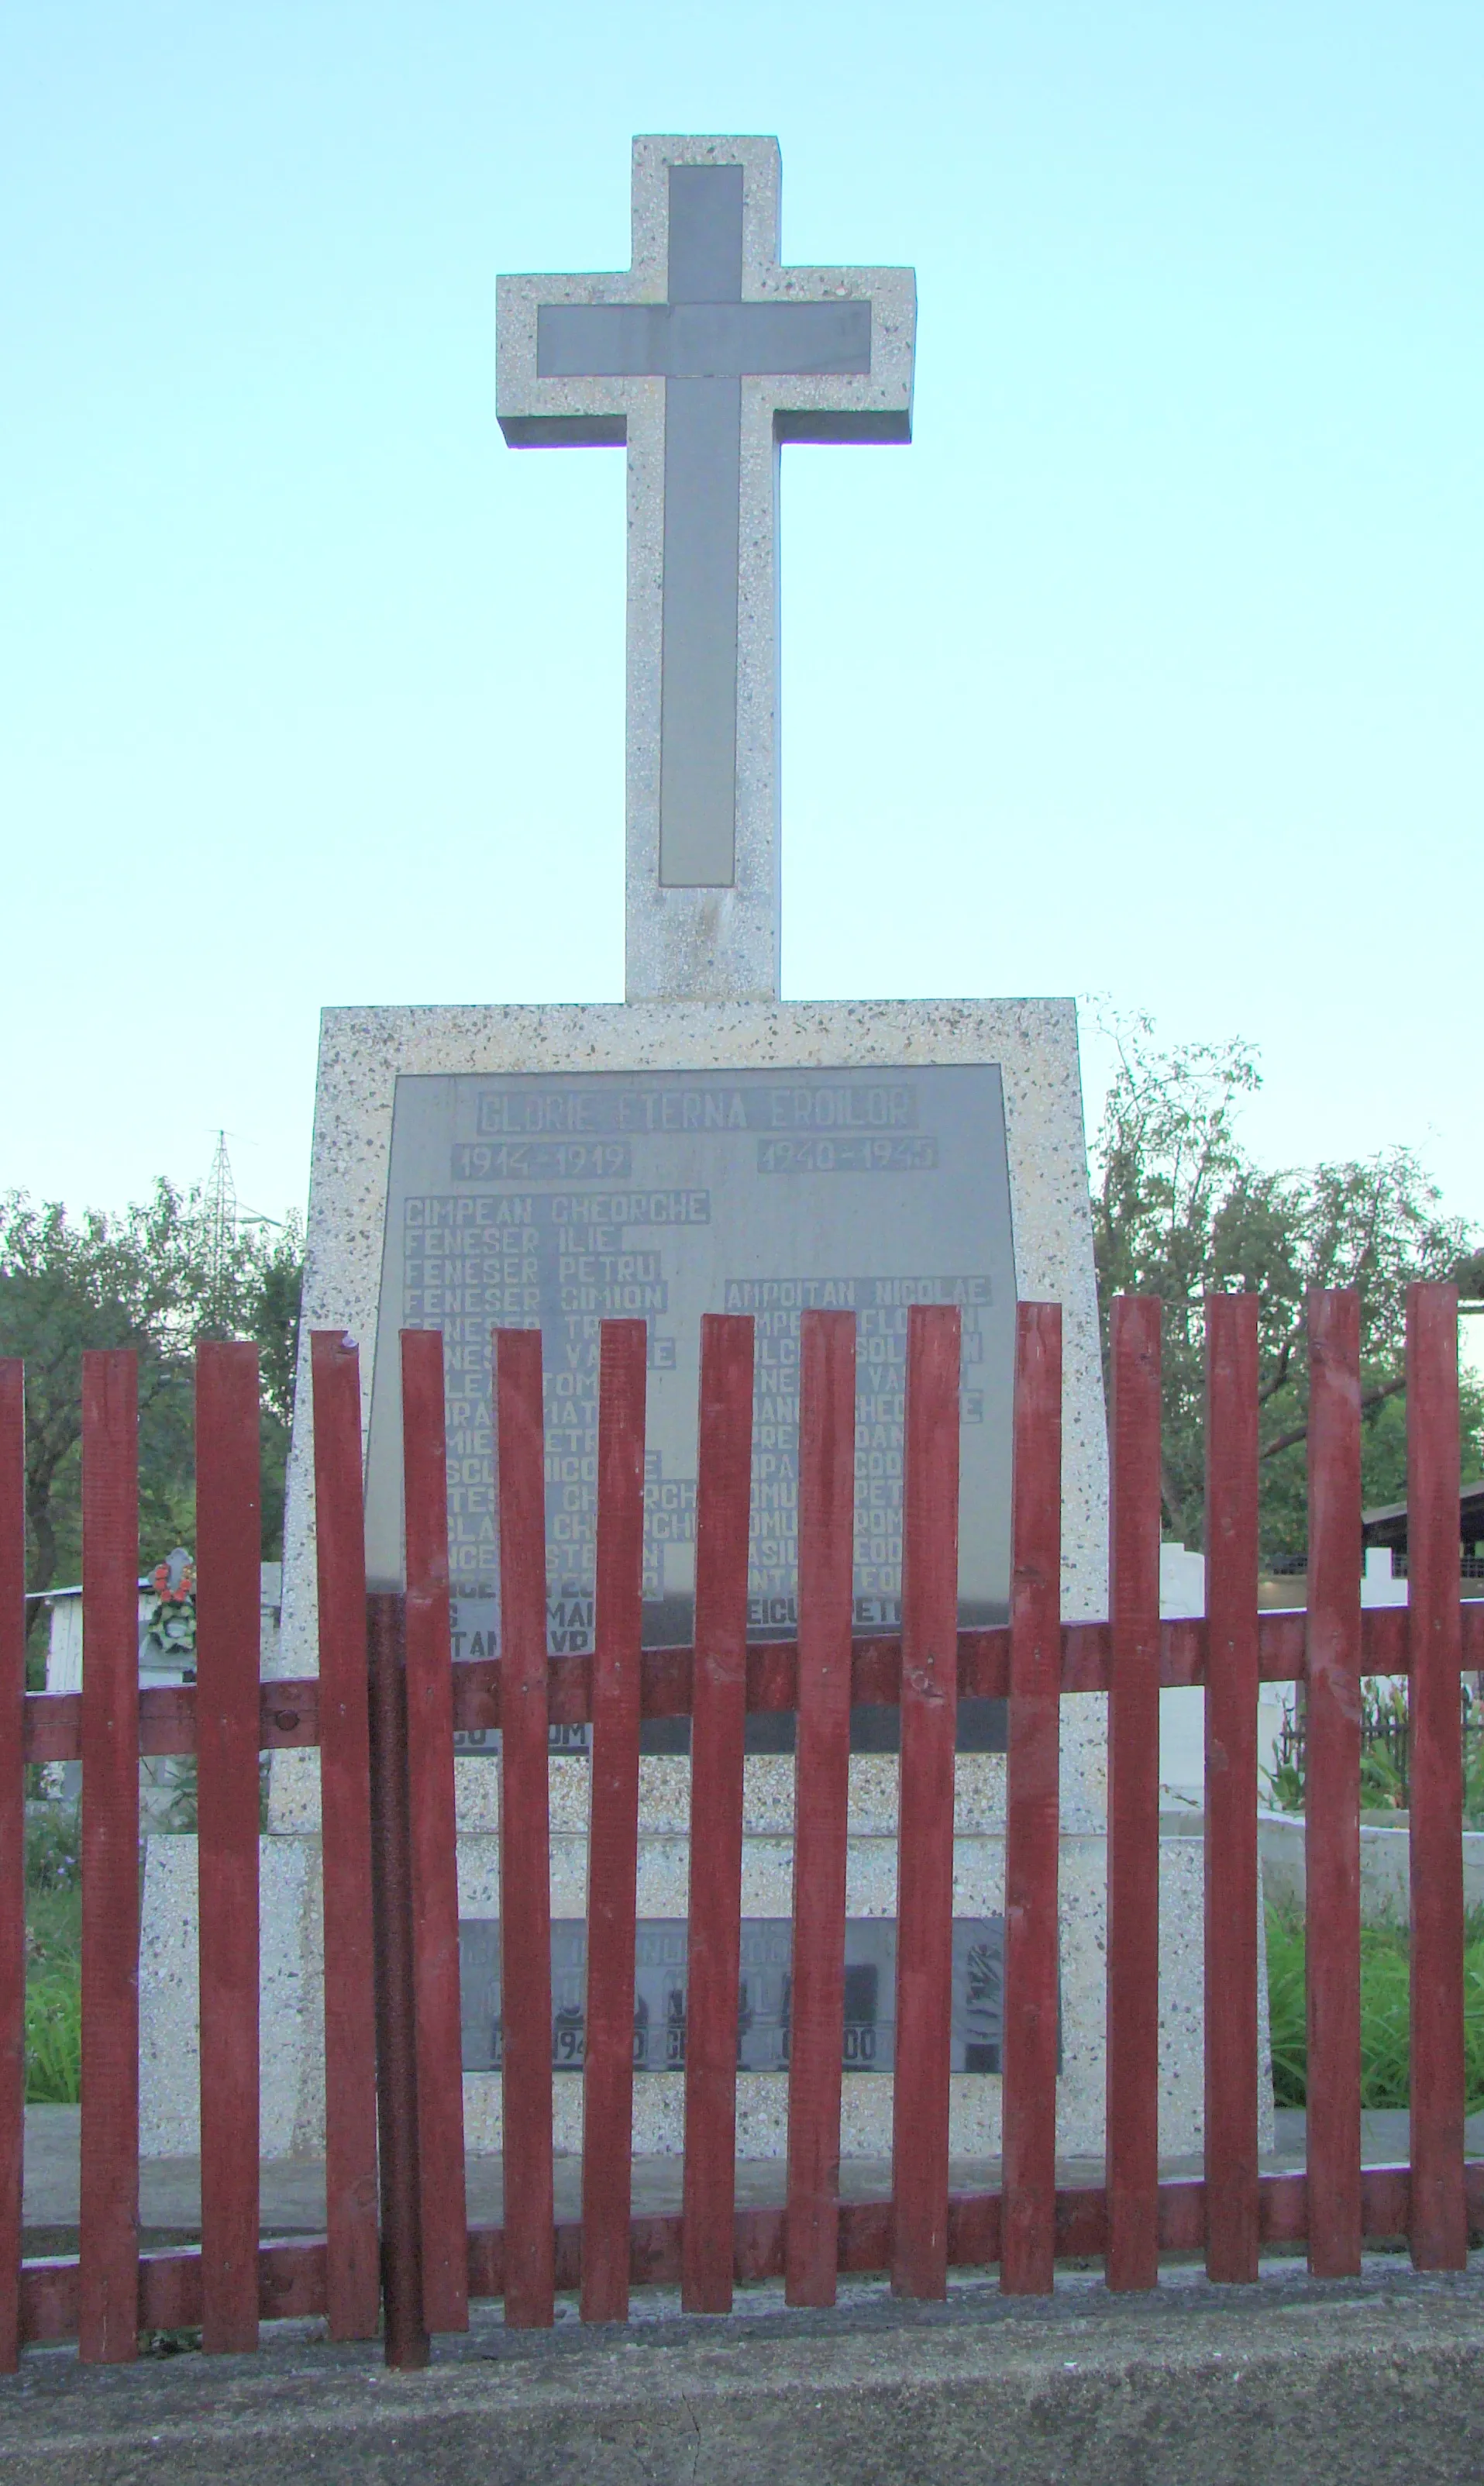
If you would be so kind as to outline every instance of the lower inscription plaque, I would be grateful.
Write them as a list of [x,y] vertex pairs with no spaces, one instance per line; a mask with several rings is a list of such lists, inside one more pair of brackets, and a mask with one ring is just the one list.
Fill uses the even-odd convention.
[[[997,2073],[1001,2068],[1003,1924],[999,1916],[952,1922],[951,2070]],[[788,1920],[743,1920],[737,2064],[742,2071],[784,2071],[789,2061],[792,1926]],[[686,1920],[641,1920],[637,1927],[634,2058],[635,2071],[674,2072],[684,2068],[687,1941]],[[860,2072],[893,2071],[896,1929],[892,1920],[846,1920],[843,2069]],[[498,2071],[503,2063],[499,1920],[466,1920],[459,1924],[463,2069]],[[552,1925],[553,2068],[578,2072],[583,2067],[586,1922],[570,1919]]]

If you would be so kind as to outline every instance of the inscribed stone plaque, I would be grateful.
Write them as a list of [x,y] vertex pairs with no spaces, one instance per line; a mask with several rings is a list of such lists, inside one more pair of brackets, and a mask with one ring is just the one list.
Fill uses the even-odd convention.
[[[367,1478],[367,1557],[371,1580],[394,1586],[403,1577],[398,1329],[435,1326],[444,1336],[454,1657],[499,1653],[499,1574],[491,1391],[491,1330],[501,1325],[542,1329],[545,1384],[548,1615],[551,1649],[577,1653],[592,1646],[599,1341],[604,1316],[642,1316],[649,1334],[644,1597],[646,1644],[685,1642],[692,1632],[700,1320],[707,1311],[752,1313],[756,1329],[749,1636],[789,1636],[796,1630],[800,1315],[807,1307],[852,1309],[858,1319],[855,1628],[892,1630],[900,1624],[903,1411],[909,1306],[956,1303],[963,1316],[960,1558],[961,1620],[1003,1621],[1007,1610],[1014,1275],[1002,1082],[993,1064],[927,1067],[398,1077]],[[998,1743],[990,1704],[965,1703],[966,1744]],[[754,1749],[768,1742],[786,1743],[792,1721],[752,1720]]]
[[[789,2067],[792,1926],[788,1920],[744,1920],[741,1928],[737,2068],[746,2071],[783,2071]],[[950,2070],[997,2073],[1002,2068],[1003,1920],[998,1917],[953,1920]],[[688,1926],[681,1919],[641,1920],[636,1929],[634,2070],[676,2073],[684,2068]],[[890,1920],[845,1920],[843,2069],[890,2073],[893,2069],[896,1925]],[[501,2070],[503,2058],[499,1920],[463,1920],[459,1927],[463,2070]],[[552,1924],[553,2070],[577,2072],[583,2068],[587,1926],[582,1920],[561,1920]]]

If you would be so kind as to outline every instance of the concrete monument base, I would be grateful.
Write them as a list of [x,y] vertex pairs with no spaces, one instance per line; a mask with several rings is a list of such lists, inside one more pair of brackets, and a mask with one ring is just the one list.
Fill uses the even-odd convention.
[[[599,1075],[772,1073],[797,1082],[835,1069],[905,1081],[937,1065],[994,1065],[1002,1090],[1015,1296],[1061,1303],[1064,1332],[1062,1609],[1068,1620],[1106,1613],[1106,1438],[1074,1005],[1068,1000],[796,1004],[682,1001],[606,1007],[341,1009],[324,1013],[316,1119],[299,1393],[289,1469],[281,1669],[289,1676],[317,1671],[309,1331],[335,1326],[362,1340],[363,1423],[369,1427],[398,1080],[538,1077],[544,1088]],[[274,1757],[264,1858],[264,2154],[302,2152],[321,2128],[317,1754],[292,1751]],[[1064,2150],[1098,2153],[1103,2145],[1107,1701],[1091,1695],[1062,1704],[1061,2049],[1058,2128]],[[154,1840],[146,1883],[143,1975],[146,2149],[160,2156],[189,2148],[195,2112],[193,1844]],[[1162,2145],[1170,2152],[1198,2148],[1202,2117],[1200,1849],[1179,1839],[1166,1842],[1162,1866]],[[957,1764],[955,1918],[997,1915],[1003,1884],[1003,1758],[991,1752],[961,1752]],[[687,1892],[688,1760],[655,1754],[641,1765],[640,1917],[684,1917]],[[744,1914],[786,1919],[791,1909],[792,1761],[757,1753],[747,1761]],[[862,1752],[851,1758],[850,1917],[891,1919],[895,1907],[895,1758]],[[497,1915],[498,1767],[482,1756],[457,1761],[461,1916]],[[553,1916],[579,1919],[586,1909],[586,1758],[552,1758]],[[741,2077],[739,2147],[763,2157],[784,2148],[784,2076],[760,2072]],[[891,2076],[848,2076],[843,2148],[852,2156],[879,2154],[890,2141]],[[993,2151],[1000,2127],[997,2075],[955,2075],[952,2148]],[[634,2145],[642,2152],[678,2147],[684,2083],[658,2073],[639,2081]],[[467,2135],[476,2148],[498,2141],[499,2076],[470,2072],[465,2081]],[[559,2146],[579,2145],[580,2081],[555,2080]],[[671,1244],[667,1268],[687,1275],[681,1245]],[[859,1214],[866,1233],[880,1183]]]
[[[266,2159],[316,2156],[324,2149],[322,1926],[318,1834],[307,1827],[261,1839],[261,2155]],[[145,2157],[179,2157],[200,2148],[196,1840],[157,1836],[148,1842],[141,1945],[141,2144]],[[1063,2053],[1057,2103],[1058,2154],[1098,2157],[1103,2153],[1107,1837],[1085,1830],[1063,1837],[1060,1861],[1059,1929]],[[1160,2152],[1168,2158],[1199,2151],[1204,2121],[1202,1844],[1189,1830],[1160,1841]],[[792,1902],[791,1762],[756,1755],[747,1761],[742,1909],[750,1917],[786,1918]],[[851,1919],[891,1918],[895,1908],[894,1760],[861,1755],[853,1759],[846,1908]],[[687,1762],[654,1757],[642,1762],[644,1817],[638,1901],[642,1917],[684,1917],[689,1868]],[[1003,1835],[984,1825],[1003,1811],[1003,1764],[993,1755],[959,1755],[956,1777],[955,1915],[993,1916],[1003,1907]],[[498,1919],[498,1773],[482,1760],[458,1763],[460,1918]],[[587,1884],[586,1760],[563,1756],[551,1760],[553,1918],[582,1916]],[[951,2081],[949,2147],[953,2156],[993,2157],[1000,2153],[1002,2082],[997,2075],[956,2074]],[[884,2158],[892,2148],[892,2078],[857,2072],[845,2076],[840,2148],[844,2159]],[[738,2078],[737,2153],[750,2160],[786,2154],[786,2075],[745,2073]],[[635,2085],[633,2147],[638,2155],[678,2154],[683,2144],[683,2080],[672,2074],[640,2074]],[[475,2153],[502,2145],[500,2075],[469,2071],[464,2078],[465,2144]],[[581,2079],[558,2073],[552,2082],[558,2152],[581,2152]],[[317,1815],[317,1756],[304,1753],[278,1796],[283,1812]],[[1272,2094],[1267,2057],[1265,1946],[1259,1941],[1260,2146],[1272,2147]]]

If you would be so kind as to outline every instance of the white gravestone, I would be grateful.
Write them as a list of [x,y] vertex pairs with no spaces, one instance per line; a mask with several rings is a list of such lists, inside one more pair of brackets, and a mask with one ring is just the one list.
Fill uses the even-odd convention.
[[[452,1554],[460,1651],[481,1654],[499,1639],[488,1331],[500,1320],[541,1327],[547,1378],[549,1611],[554,1643],[590,1645],[597,1323],[638,1310],[650,1324],[646,1636],[685,1637],[700,1314],[712,1309],[758,1315],[751,1629],[763,1636],[791,1626],[796,1407],[787,1377],[806,1303],[854,1308],[859,1330],[857,1595],[860,1627],[892,1628],[899,1585],[900,1351],[908,1301],[958,1301],[965,1316],[964,1619],[1001,1615],[1007,1588],[1009,1354],[1015,1299],[1054,1298],[1064,1306],[1063,1609],[1069,1620],[1106,1612],[1106,1441],[1074,1005],[1060,1000],[799,1004],[779,1001],[776,453],[784,438],[905,440],[910,421],[915,290],[910,271],[789,269],[778,262],[779,151],[769,139],[642,139],[634,145],[634,267],[621,276],[505,279],[500,293],[500,422],[515,445],[627,443],[630,481],[626,1005],[333,1009],[321,1021],[298,1403],[289,1482],[281,1671],[316,1671],[310,1329],[337,1326],[361,1340],[371,1574],[399,1576],[397,1330],[440,1326],[449,1380]],[[1089,1697],[1063,1704],[1058,2145],[1096,2152],[1103,2134],[1106,1702]],[[317,1754],[289,1752],[274,1758],[264,1894],[283,1884],[274,1992],[300,2000],[263,2029],[276,2145],[314,2147],[323,2127],[315,1868],[318,1793]],[[154,1845],[146,1898],[146,2146],[189,2146],[191,2051],[186,1861]],[[1189,1838],[1162,1849],[1162,2145],[1198,2147],[1201,2107],[1200,1849]],[[983,1960],[1003,1910],[1003,1721],[966,1715],[956,1771],[955,1955]],[[792,1762],[766,1722],[746,1758],[743,1894],[765,2021],[791,1900]],[[860,1721],[851,1765],[847,1906],[861,1976],[886,1976],[896,1880],[894,1754]],[[689,1760],[651,1733],[641,1768],[639,1911],[660,1980],[687,1909]],[[552,1754],[552,1900],[563,1987],[577,1976],[587,1876],[585,1755]],[[498,1769],[467,1750],[456,1759],[461,1918],[491,1934],[498,1912]],[[1001,2082],[969,2026],[987,1987],[955,1998],[954,2151],[998,2150]],[[740,2072],[739,2153],[783,2154],[786,2082],[779,2069]],[[499,2144],[498,2033],[466,2031],[465,2127],[471,2147]],[[846,2156],[889,2147],[891,2077],[847,2070],[841,2138]],[[684,2084],[661,2068],[636,2075],[635,2148],[678,2148]],[[580,2081],[555,2080],[558,2146],[580,2146]],[[465,2001],[478,2023],[495,1954],[470,1933]]]

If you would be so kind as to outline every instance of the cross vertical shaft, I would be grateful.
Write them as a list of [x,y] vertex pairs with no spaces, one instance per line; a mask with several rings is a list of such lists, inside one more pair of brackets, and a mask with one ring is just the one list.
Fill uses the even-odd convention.
[[[672,377],[666,383],[659,876],[662,887],[730,886],[735,877],[737,600],[741,469],[741,377],[711,375]],[[741,304],[743,201],[742,167],[672,165],[669,170],[669,295],[672,303]]]

